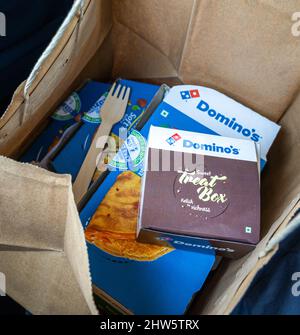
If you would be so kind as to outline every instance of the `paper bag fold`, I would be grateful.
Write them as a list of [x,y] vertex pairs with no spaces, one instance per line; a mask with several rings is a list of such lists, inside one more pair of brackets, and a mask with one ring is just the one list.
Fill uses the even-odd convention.
[[0,156],[0,272],[5,275],[7,284],[7,294],[34,314],[98,314],[93,300],[88,258],[83,229],[75,205],[73,196],[70,176],[59,176],[31,165],[18,163]]

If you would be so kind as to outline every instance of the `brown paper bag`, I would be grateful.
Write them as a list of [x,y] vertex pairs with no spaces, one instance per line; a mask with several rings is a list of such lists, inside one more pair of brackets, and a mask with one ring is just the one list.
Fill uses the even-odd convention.
[[0,158],[0,256],[0,270],[6,277],[7,294],[34,314],[97,314],[92,295],[87,252],[84,240],[84,233],[75,206],[73,197],[70,177],[55,175],[31,165],[20,165],[13,161],[5,158]]
[[[122,77],[158,82],[200,84],[219,90],[282,125],[283,129],[269,156],[268,165],[262,177],[262,241],[254,252],[237,261],[224,261],[213,279],[209,281],[206,290],[195,302],[192,312],[206,314],[229,314],[244,294],[258,270],[272,258],[278,244],[270,243],[283,233],[295,212],[300,208],[300,157],[299,152],[300,138],[300,66],[300,39],[292,34],[292,16],[300,7],[300,0],[287,1],[267,0],[256,1],[182,0],[77,0],[67,22],[51,44],[33,71],[29,79],[18,88],[8,110],[0,122],[0,154],[16,158],[39,130],[45,119],[84,79],[91,78],[104,81],[112,77]],[[7,226],[11,226],[13,230],[5,231],[14,247],[23,242],[13,234],[16,225],[22,226],[31,215],[38,220],[38,214],[32,213],[32,205],[22,192],[30,183],[26,173],[33,176],[33,184],[40,183],[40,193],[31,191],[31,202],[42,203],[51,195],[51,199],[63,198],[59,185],[66,177],[55,176],[27,166],[1,160],[15,168],[0,169],[1,180],[0,195],[5,194],[5,188],[15,188],[15,177],[7,171],[14,170],[19,177],[19,191],[5,205]],[[51,286],[39,281],[46,271],[43,267],[34,273],[30,272],[30,282],[17,277],[14,273],[26,271],[26,261],[36,266],[41,259],[34,261],[33,253],[22,255],[22,263],[14,264],[8,261],[13,258],[20,260],[14,251],[3,251],[0,262],[6,264],[11,287],[10,292],[17,300],[39,313],[49,312],[46,298],[33,300],[24,293],[30,283],[36,285],[38,295]],[[78,215],[74,206],[67,205],[70,221],[62,220],[67,209],[57,204],[57,212],[44,218],[42,232],[36,224],[30,229],[24,225],[23,233],[27,239],[30,231],[38,236],[25,245],[30,248],[58,248],[62,246],[59,230],[52,234],[50,247],[43,238],[43,232],[58,220],[52,220],[56,215],[63,223],[78,227]],[[60,291],[71,292],[76,296],[75,283],[65,276],[58,286]],[[74,257],[72,264],[75,269],[75,260],[85,249],[84,240],[75,243],[79,250],[65,253]],[[82,294],[86,299],[91,292],[84,289],[88,276],[83,266],[80,279]],[[50,312],[63,313],[60,298],[51,293],[53,308]],[[82,313],[81,306],[77,308],[74,304],[70,307],[76,313]],[[42,174],[48,181],[40,179]]]

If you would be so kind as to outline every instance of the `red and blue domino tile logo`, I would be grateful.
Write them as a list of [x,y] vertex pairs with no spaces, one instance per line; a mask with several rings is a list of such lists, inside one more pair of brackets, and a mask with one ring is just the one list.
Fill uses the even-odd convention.
[[182,137],[177,133],[175,134],[171,137],[167,139],[167,143],[171,146],[173,145],[180,140],[181,140]]
[[198,98],[200,98],[200,91],[197,89],[193,90],[187,91],[182,91],[180,92],[181,96],[182,99],[184,100],[188,100]]

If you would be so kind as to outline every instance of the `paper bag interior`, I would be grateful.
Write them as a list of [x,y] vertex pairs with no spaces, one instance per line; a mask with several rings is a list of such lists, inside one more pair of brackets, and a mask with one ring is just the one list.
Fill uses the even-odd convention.
[[[204,294],[192,306],[193,313],[214,314],[230,313],[245,291],[258,269],[266,263],[271,255],[261,255],[271,237],[284,228],[299,206],[300,178],[299,152],[300,140],[300,37],[293,36],[291,29],[293,23],[291,17],[300,7],[300,1],[282,1],[264,0],[260,1],[160,0],[85,0],[82,17],[74,17],[63,37],[40,68],[29,90],[29,100],[24,98],[24,84],[19,87],[8,110],[0,122],[0,154],[16,158],[46,119],[63,100],[87,78],[104,81],[119,77],[173,85],[181,83],[202,85],[217,89],[283,126],[282,130],[268,158],[268,164],[262,176],[262,241],[254,252],[237,261],[225,261],[209,284]],[[22,124],[22,117],[26,111],[26,118]]]

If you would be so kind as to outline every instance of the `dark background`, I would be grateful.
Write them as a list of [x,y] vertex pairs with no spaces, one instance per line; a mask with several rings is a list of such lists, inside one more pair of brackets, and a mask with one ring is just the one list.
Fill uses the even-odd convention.
[[0,116],[2,115],[10,101],[13,93],[20,83],[26,79],[37,60],[44,50],[66,16],[74,0],[0,0],[0,12],[4,13],[6,17],[6,37],[0,37]]
[[[26,79],[37,60],[51,40],[73,4],[73,0],[0,0],[0,12],[4,13],[6,17],[6,37],[0,37],[0,117],[7,107],[16,88]],[[8,298],[4,298],[0,297],[0,315],[7,314],[24,314],[25,311]]]

